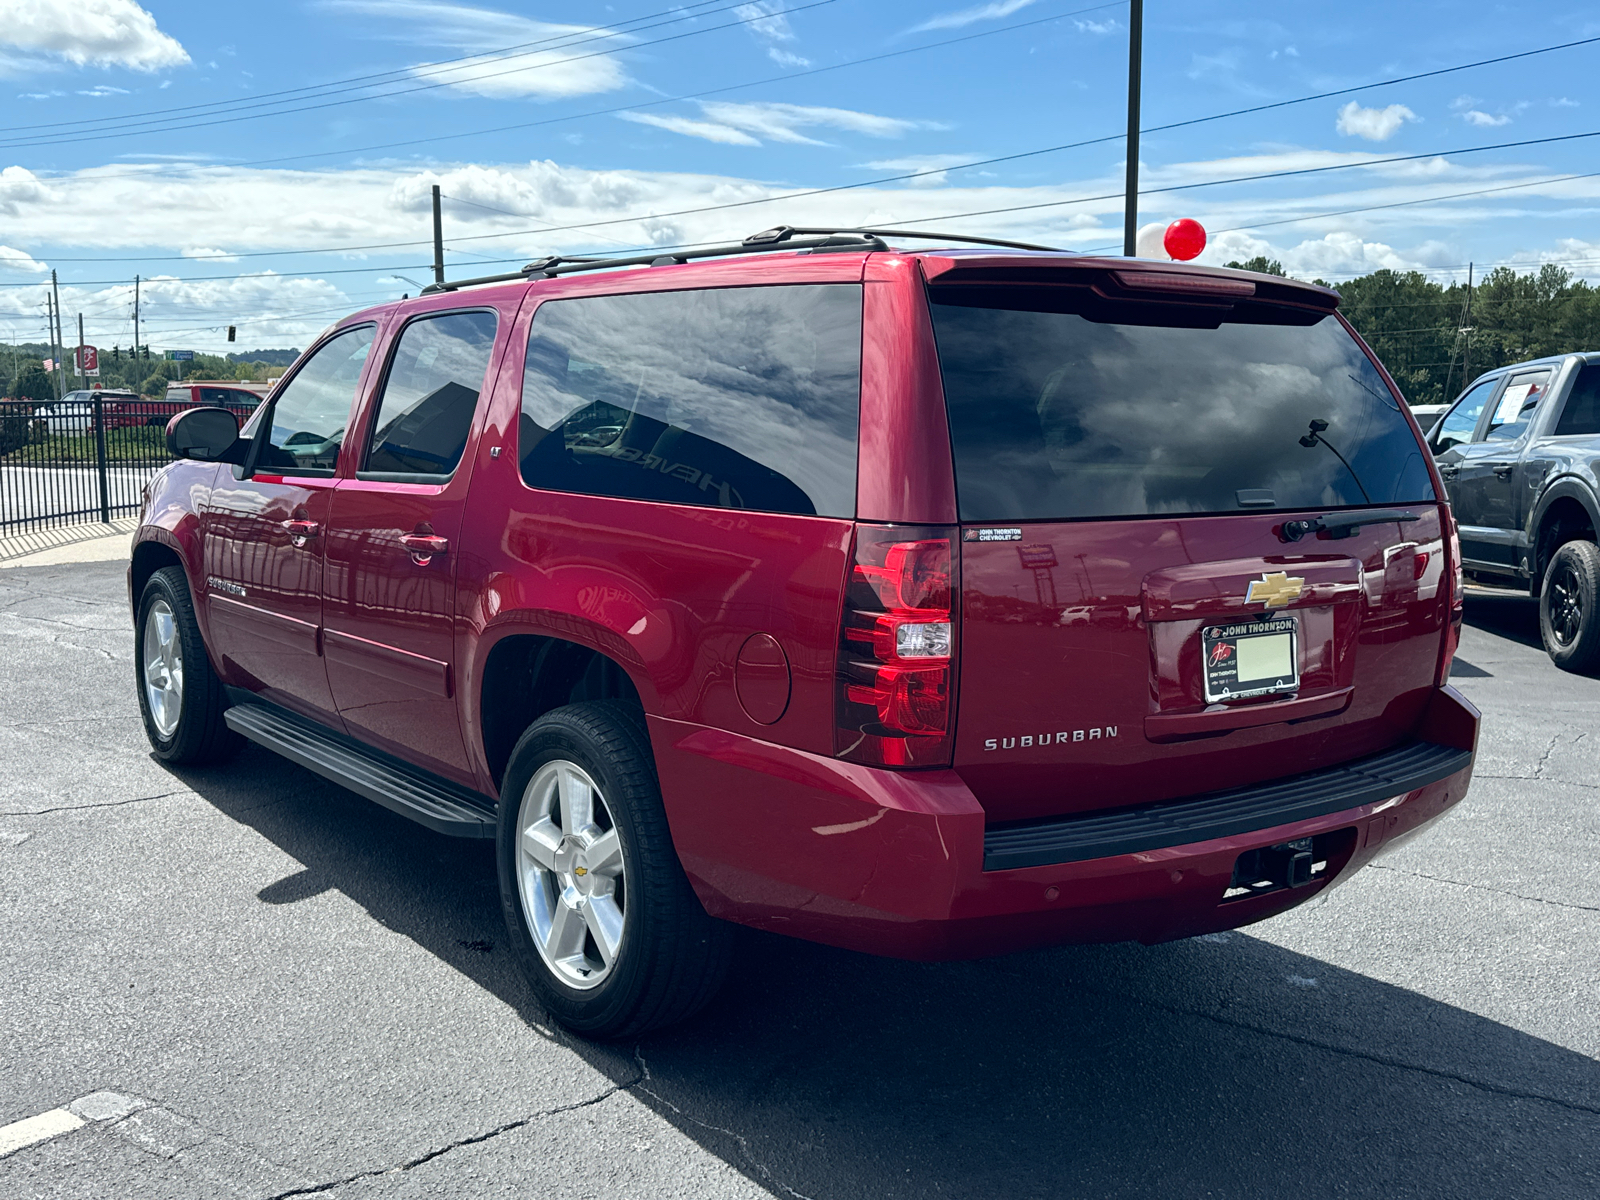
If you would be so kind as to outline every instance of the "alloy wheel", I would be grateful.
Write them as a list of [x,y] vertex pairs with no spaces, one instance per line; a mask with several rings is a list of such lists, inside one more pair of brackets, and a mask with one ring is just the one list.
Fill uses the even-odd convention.
[[142,649],[145,693],[152,722],[163,739],[171,738],[178,728],[181,712],[184,684],[182,649],[177,619],[170,605],[163,599],[157,599],[151,604],[146,617]]
[[1549,619],[1552,633],[1559,644],[1564,647],[1572,644],[1581,629],[1583,614],[1581,582],[1576,571],[1571,565],[1563,563],[1550,581]]
[[563,984],[584,991],[600,985],[613,970],[624,934],[626,897],[624,861],[617,827],[599,787],[581,766],[560,758],[541,765],[523,792],[517,822],[517,880],[526,923],[543,961]]

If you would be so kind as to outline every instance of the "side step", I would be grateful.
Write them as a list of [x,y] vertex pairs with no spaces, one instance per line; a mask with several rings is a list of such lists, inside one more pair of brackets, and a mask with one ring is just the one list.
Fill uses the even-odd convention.
[[492,838],[497,834],[493,803],[489,798],[357,746],[283,710],[256,702],[232,706],[224,714],[227,725],[243,736],[375,802],[438,833],[463,838]]

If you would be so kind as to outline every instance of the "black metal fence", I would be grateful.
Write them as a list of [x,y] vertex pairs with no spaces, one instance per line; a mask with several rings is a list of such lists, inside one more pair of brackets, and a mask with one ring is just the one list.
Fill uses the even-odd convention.
[[88,521],[107,522],[137,513],[144,484],[171,459],[164,442],[167,419],[190,404],[107,396],[89,400],[52,402],[0,401],[0,536]]

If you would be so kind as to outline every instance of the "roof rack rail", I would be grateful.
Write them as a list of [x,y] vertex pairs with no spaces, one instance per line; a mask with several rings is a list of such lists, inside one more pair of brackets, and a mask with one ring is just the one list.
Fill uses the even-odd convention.
[[551,255],[529,262],[520,271],[430,284],[419,295],[436,294],[473,286],[537,278],[552,278],[569,273],[628,266],[657,266],[681,264],[696,259],[787,250],[800,251],[890,250],[883,237],[904,237],[922,240],[939,240],[1033,251],[1061,252],[1055,248],[1011,241],[902,230],[800,228],[780,225],[749,236],[736,244],[674,251],[668,248],[637,255],[610,258]]

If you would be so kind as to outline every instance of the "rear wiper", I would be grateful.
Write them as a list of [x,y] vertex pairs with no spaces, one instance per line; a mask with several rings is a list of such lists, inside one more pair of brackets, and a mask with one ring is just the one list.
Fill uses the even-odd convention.
[[1294,542],[1311,533],[1324,532],[1332,539],[1350,537],[1363,526],[1389,522],[1402,523],[1418,521],[1420,517],[1419,513],[1396,509],[1379,509],[1333,514],[1323,517],[1283,522],[1281,539],[1286,542]]
[[1365,501],[1371,504],[1371,499],[1360,478],[1342,454],[1322,435],[1329,427],[1329,421],[1318,418],[1310,421],[1308,434],[1297,439],[1303,447],[1312,448],[1319,444],[1330,450],[1345,467],[1355,482]]

